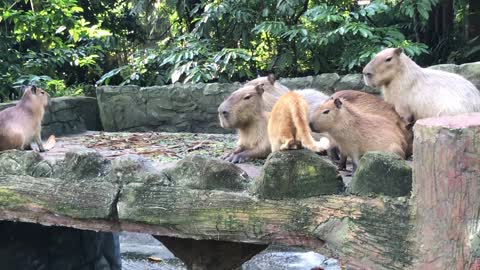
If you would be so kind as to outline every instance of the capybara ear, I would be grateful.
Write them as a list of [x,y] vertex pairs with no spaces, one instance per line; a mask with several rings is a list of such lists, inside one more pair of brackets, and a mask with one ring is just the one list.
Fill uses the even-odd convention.
[[341,108],[343,103],[342,102],[339,98],[335,98],[334,102],[335,106],[339,109]]
[[28,87],[26,85],[22,85],[20,89],[19,88],[20,96],[23,96]]
[[403,51],[403,49],[401,48],[396,48],[394,51],[396,55],[401,55]]
[[268,75],[267,78],[269,82],[273,85],[275,83],[276,79],[274,74],[272,73]]
[[262,96],[264,92],[263,84],[260,84],[256,86],[255,89],[258,95]]
[[37,87],[34,85],[32,85],[30,89],[31,89],[32,93],[34,93],[36,96],[37,92],[36,94],[37,90]]

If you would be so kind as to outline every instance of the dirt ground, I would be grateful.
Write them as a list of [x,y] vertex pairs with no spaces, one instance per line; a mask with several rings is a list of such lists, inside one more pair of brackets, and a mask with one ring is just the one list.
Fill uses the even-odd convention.
[[[235,148],[237,136],[234,134],[214,134],[192,133],[168,133],[160,132],[138,133],[117,132],[113,133],[107,132],[87,132],[81,134],[61,137],[57,137],[55,146],[47,152],[40,154],[46,159],[52,161],[63,159],[66,153],[70,151],[89,150],[96,150],[103,156],[108,159],[112,159],[123,155],[132,154],[136,154],[142,156],[155,163],[159,169],[165,168],[173,166],[176,162],[190,155],[198,155],[219,158],[225,153],[231,151]],[[237,165],[247,172],[252,177],[259,176],[261,167],[264,163],[264,160],[256,160],[242,164]],[[350,181],[349,172],[340,172],[346,183]]]

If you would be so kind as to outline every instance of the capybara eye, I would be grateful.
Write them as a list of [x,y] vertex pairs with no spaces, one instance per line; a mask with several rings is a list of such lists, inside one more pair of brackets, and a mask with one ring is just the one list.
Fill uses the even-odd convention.
[[247,96],[246,97],[245,95],[244,100],[247,100],[251,98],[251,96],[249,95]]
[[327,114],[331,111],[328,109],[325,110],[321,113],[326,114]]
[[392,57],[390,57],[385,60],[386,62],[390,62],[392,59]]

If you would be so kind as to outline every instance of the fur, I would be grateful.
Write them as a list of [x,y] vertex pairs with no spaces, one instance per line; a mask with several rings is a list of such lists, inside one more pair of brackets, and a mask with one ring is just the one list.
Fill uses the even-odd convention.
[[398,126],[387,118],[377,115],[366,113],[361,111],[349,102],[342,98],[336,98],[327,101],[317,109],[313,117],[311,125],[313,130],[319,132],[328,132],[332,138],[336,141],[342,151],[352,158],[354,169],[362,155],[369,151],[384,151],[396,153],[404,159],[407,145],[404,135]]
[[[239,136],[236,150],[231,153],[227,153],[222,157],[228,161],[237,162],[243,162],[250,159],[267,157],[271,152],[271,146],[267,135],[269,113],[279,98],[279,97],[291,91],[289,89],[278,82],[273,75],[265,76],[248,82],[242,87],[235,91],[220,104],[218,111],[220,124],[223,128],[236,129]],[[329,97],[324,94],[311,88],[307,90],[297,90],[296,92],[305,97],[308,104],[313,104],[310,108],[317,106]],[[318,134],[314,134],[320,139]]]
[[22,150],[30,146],[30,144],[33,140],[38,146],[40,151],[45,151],[41,139],[41,123],[47,106],[49,102],[49,95],[42,89],[33,86],[26,88],[20,101],[13,107],[8,108],[0,112],[0,151],[11,149],[18,149]]
[[409,119],[413,118],[414,121],[423,118],[455,115],[472,112],[480,112],[480,92],[471,82],[459,75],[443,71],[425,68],[420,67],[399,49],[388,48],[377,54],[371,62],[367,64],[363,71],[365,81],[367,85],[375,87],[381,87],[386,101],[394,105],[397,112],[405,119]]
[[273,108],[268,123],[268,136],[270,141],[272,152],[282,150],[297,149],[304,147],[312,151],[317,152],[325,151],[330,147],[327,138],[318,142],[313,139],[309,125],[309,108],[307,103],[297,92],[290,92],[280,97]]
[[[333,99],[338,98],[342,98],[350,103],[356,107],[359,111],[384,117],[390,120],[391,122],[396,124],[405,135],[408,145],[406,156],[410,156],[412,152],[413,136],[412,128],[408,128],[408,123],[402,119],[393,106],[380,98],[373,95],[364,92],[352,90],[343,90],[335,93],[329,98]],[[346,167],[341,162],[341,168]]]

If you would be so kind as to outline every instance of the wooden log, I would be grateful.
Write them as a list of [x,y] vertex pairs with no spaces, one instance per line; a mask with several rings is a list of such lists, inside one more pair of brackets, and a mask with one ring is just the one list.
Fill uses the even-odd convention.
[[474,269],[478,263],[480,199],[480,112],[475,114],[438,118],[424,119],[417,122],[415,126],[414,153],[414,171],[413,196],[416,207],[414,212],[416,225],[416,235],[418,246],[418,254],[412,269]]
[[40,178],[24,175],[10,175],[6,176],[0,176],[0,220],[6,220],[36,223],[49,226],[52,225],[62,226],[88,230],[117,231],[119,226],[118,225],[115,214],[116,209],[115,205],[118,192],[118,187],[109,182],[103,181],[88,181],[84,182],[80,181],[75,182],[56,178]]
[[411,227],[407,200],[403,198],[395,199],[374,199],[349,196],[324,196],[305,199],[261,200],[248,194],[231,192],[196,190],[174,187],[160,186],[150,183],[144,186],[137,184],[125,186],[118,203],[118,211],[121,229],[127,231],[140,231],[156,235],[203,240],[217,240],[261,244],[278,243],[309,248],[330,256],[341,258],[343,264],[368,269],[403,269],[410,264],[413,255],[410,249],[411,243],[407,236]]

